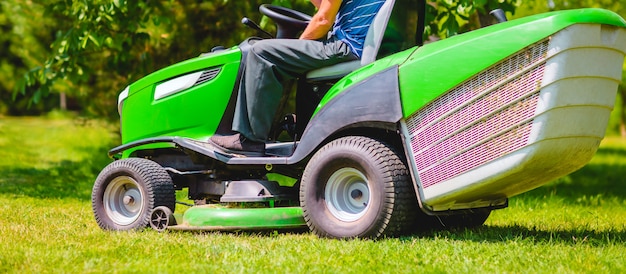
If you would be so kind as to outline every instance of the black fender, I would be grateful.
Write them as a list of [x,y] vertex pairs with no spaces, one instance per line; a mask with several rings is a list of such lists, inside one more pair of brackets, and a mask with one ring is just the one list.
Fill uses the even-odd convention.
[[[391,130],[397,130],[399,120],[403,117],[400,96],[398,78],[398,66],[396,65],[379,72],[348,88],[339,94],[324,106],[310,121],[304,131],[303,136],[291,156],[265,157],[239,157],[218,151],[212,144],[203,141],[174,136],[166,136],[143,139],[119,146],[110,150],[108,155],[117,159],[123,151],[142,145],[158,143],[169,144],[173,147],[177,147],[190,150],[228,164],[239,165],[263,165],[270,164],[287,165],[298,164],[306,158],[320,146],[331,140],[333,136],[346,129],[355,128],[377,128]],[[291,150],[291,146],[286,146],[287,150]]]
[[314,151],[333,135],[347,128],[360,127],[372,127],[397,130],[397,124],[403,116],[400,98],[398,75],[398,66],[395,65],[369,77],[362,81],[348,88],[330,101],[310,120],[294,153],[287,161],[288,164],[298,163]]

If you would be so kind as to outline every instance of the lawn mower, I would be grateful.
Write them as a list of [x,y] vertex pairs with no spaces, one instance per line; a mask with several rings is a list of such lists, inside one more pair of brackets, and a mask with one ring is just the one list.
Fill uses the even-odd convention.
[[[217,47],[194,58],[163,68],[127,86],[118,97],[122,144],[108,153],[115,160],[102,170],[93,185],[92,206],[97,223],[103,230],[135,230],[151,227],[157,230],[207,230],[308,229],[322,238],[373,238],[401,235],[423,229],[480,226],[494,210],[507,207],[509,198],[571,173],[588,163],[603,139],[622,74],[626,42],[626,22],[618,14],[602,9],[581,9],[546,13],[509,21],[499,16],[500,23],[431,43],[422,44],[424,0],[419,10],[416,45],[383,57],[379,53],[395,1],[387,0],[370,26],[362,59],[311,71],[292,83],[296,91],[295,113],[276,111],[276,131],[267,142],[264,156],[227,153],[208,141],[213,134],[229,134],[245,57],[251,45],[262,38],[252,37],[231,48]],[[296,38],[311,17],[279,6],[262,5],[259,10],[277,24],[277,38]],[[177,201],[177,191],[182,194],[188,201]],[[260,30],[251,20],[244,19],[244,23]]]

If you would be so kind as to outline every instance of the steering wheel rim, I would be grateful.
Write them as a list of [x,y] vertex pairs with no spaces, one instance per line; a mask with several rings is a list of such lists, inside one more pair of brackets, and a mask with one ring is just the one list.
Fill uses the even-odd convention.
[[303,29],[307,26],[311,19],[311,16],[304,13],[281,6],[277,6],[269,4],[264,4],[259,7],[259,11],[273,20],[279,25],[285,24],[296,25]]

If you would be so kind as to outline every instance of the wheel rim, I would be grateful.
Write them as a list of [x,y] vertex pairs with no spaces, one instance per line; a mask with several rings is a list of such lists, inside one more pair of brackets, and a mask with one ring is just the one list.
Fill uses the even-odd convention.
[[126,176],[119,176],[111,181],[106,188],[103,198],[104,209],[108,217],[114,222],[119,225],[129,225],[138,219],[143,209],[143,200],[144,194],[138,183],[133,178]]
[[327,207],[331,214],[339,220],[347,222],[356,221],[365,214],[370,205],[370,191],[367,178],[363,173],[356,169],[352,168],[341,168],[333,173],[328,180],[325,189],[325,198]]
[[164,231],[167,227],[173,223],[172,220],[173,217],[170,209],[164,206],[160,206],[155,208],[154,207],[150,220],[150,226],[154,229],[160,232]]

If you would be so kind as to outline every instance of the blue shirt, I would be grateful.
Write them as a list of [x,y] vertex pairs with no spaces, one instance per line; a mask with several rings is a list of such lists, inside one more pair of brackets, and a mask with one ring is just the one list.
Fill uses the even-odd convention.
[[343,0],[336,18],[331,34],[350,46],[353,53],[360,58],[363,50],[364,43],[369,27],[377,13],[385,1],[383,0]]

